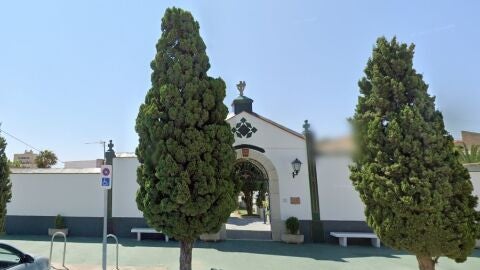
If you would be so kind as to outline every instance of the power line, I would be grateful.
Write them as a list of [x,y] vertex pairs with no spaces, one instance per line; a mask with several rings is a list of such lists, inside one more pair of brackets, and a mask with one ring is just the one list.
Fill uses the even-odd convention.
[[[39,152],[43,151],[39,149],[26,142],[15,136],[11,134],[3,129],[1,129],[1,122],[0,125],[0,133],[2,133],[2,132],[12,138],[29,147],[30,148]],[[64,162],[59,159],[58,160],[59,162],[64,163]]]
[[0,128],[0,132],[4,132],[3,133],[18,141],[32,149],[36,150],[36,151],[40,152],[42,151],[37,148],[29,144],[15,136],[4,130]]

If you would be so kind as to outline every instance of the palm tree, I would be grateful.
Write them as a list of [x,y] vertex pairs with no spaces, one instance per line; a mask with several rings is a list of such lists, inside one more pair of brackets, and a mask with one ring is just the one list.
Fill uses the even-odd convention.
[[459,156],[460,162],[464,164],[469,163],[480,163],[480,145],[471,145],[470,150],[464,142],[463,144],[463,148],[462,146],[458,147]]
[[57,157],[52,151],[48,150],[44,150],[42,151],[41,151],[37,157],[36,156],[35,162],[38,168],[50,168],[57,163]]

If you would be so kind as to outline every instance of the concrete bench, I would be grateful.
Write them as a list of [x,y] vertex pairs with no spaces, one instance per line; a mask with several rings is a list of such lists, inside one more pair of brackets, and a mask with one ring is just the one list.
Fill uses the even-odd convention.
[[371,242],[373,246],[379,248],[380,246],[380,239],[373,233],[350,232],[349,232],[330,232],[330,235],[334,237],[339,238],[339,242],[340,246],[347,247],[347,238],[367,238],[371,239]]
[[[152,228],[132,228],[131,231],[131,233],[137,233],[137,241],[141,241],[141,234],[143,233],[158,234],[162,234],[162,232],[159,232]],[[165,236],[165,241],[168,242],[169,240],[169,238],[166,234]]]

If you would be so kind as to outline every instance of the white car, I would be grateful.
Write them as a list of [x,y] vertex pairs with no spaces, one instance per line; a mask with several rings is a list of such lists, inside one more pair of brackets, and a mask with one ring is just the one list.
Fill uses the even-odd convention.
[[23,252],[12,246],[6,243],[0,242],[0,269],[17,270],[48,270],[49,266],[49,262],[48,258],[44,257],[33,256]]

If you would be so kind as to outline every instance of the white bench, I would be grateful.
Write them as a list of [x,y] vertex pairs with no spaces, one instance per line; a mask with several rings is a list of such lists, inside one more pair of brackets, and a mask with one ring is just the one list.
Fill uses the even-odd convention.
[[[141,241],[141,234],[143,233],[160,234],[163,232],[159,232],[152,228],[132,228],[131,231],[131,233],[137,233],[137,241]],[[165,234],[165,241],[167,242],[169,241],[169,237]]]
[[373,246],[379,248],[380,246],[380,239],[373,233],[350,232],[349,232],[330,232],[330,235],[334,237],[339,238],[339,242],[340,246],[347,247],[347,238],[367,238],[371,239],[371,242]]

